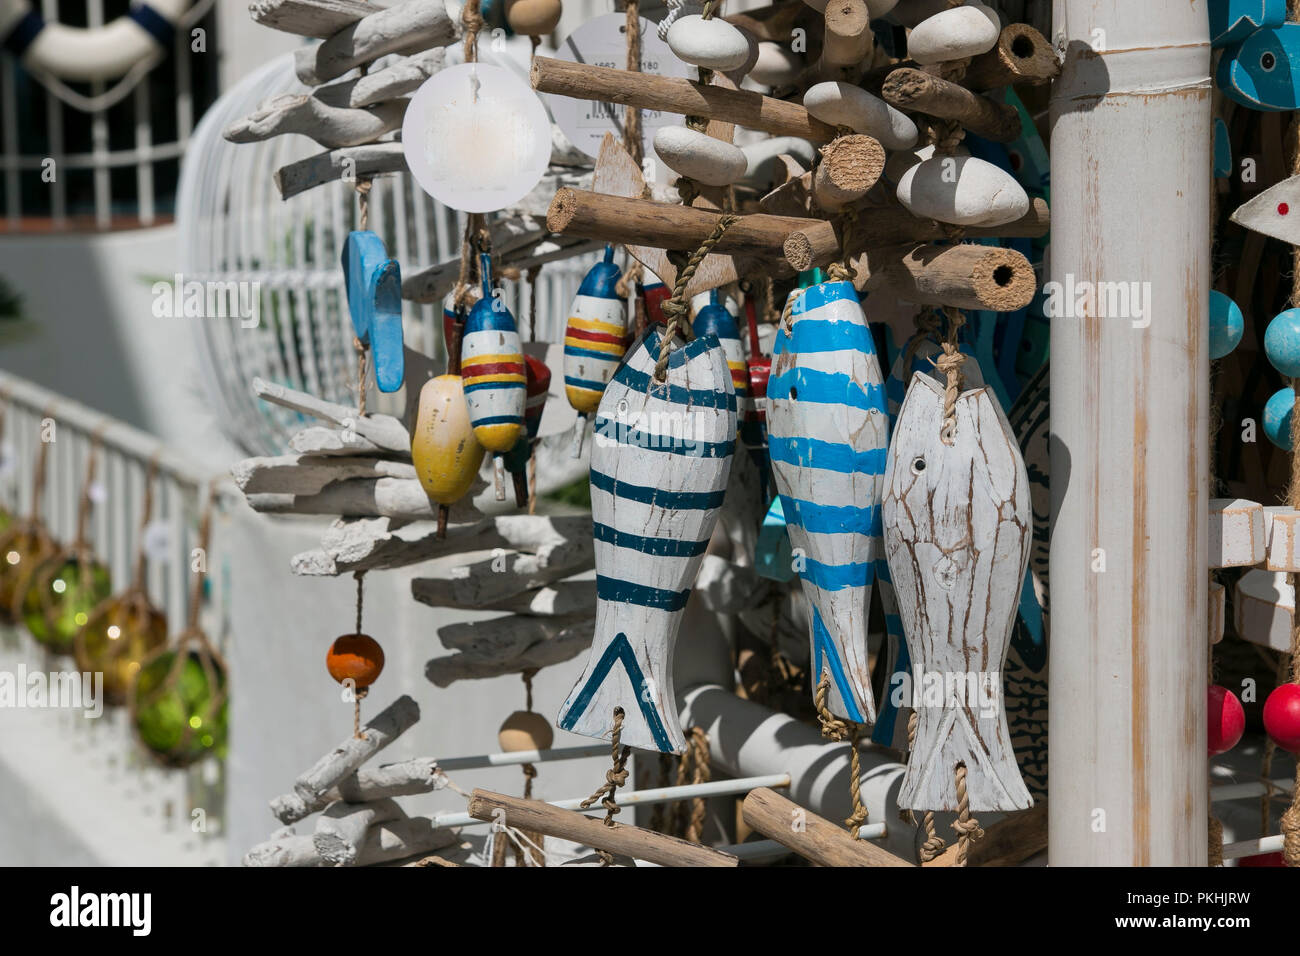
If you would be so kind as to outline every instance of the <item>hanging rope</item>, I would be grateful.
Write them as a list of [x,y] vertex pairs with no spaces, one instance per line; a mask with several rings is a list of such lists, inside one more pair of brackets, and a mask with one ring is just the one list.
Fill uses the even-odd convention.
[[[631,746],[621,746],[621,730],[625,716],[623,708],[615,707],[613,713],[613,724],[611,750],[612,768],[606,772],[605,783],[589,797],[580,803],[580,809],[588,809],[599,799],[606,810],[606,815],[603,822],[607,826],[612,828],[615,824],[614,816],[622,810],[617,804],[615,798],[617,789],[625,785],[628,777],[626,764],[631,752]],[[605,866],[611,865],[614,857],[607,850],[597,850]]]
[[830,687],[830,674],[824,670],[815,692],[815,704],[823,736],[832,741],[848,740],[850,744],[850,762],[849,785],[852,809],[850,816],[843,822],[854,837],[858,837],[861,826],[867,822],[868,812],[861,799],[860,780],[861,775],[860,756],[858,746],[862,728],[858,723],[841,719],[831,713],[827,704]]
[[[919,852],[920,861],[924,863],[929,862],[943,853],[946,848],[946,842],[937,833],[934,810],[926,810],[923,815],[922,827],[924,831],[925,837]],[[919,722],[919,715],[916,710],[912,710],[909,716],[908,727],[908,740],[909,754],[914,748],[916,735]],[[915,823],[915,817],[913,812],[908,810],[912,817],[910,822]]]
[[[679,758],[675,786],[696,785],[707,782],[711,779],[709,738],[702,727],[692,726],[687,732],[687,748]],[[680,801],[675,804],[673,816],[673,833],[691,842],[701,843],[707,808],[706,801],[702,796],[685,801]]]
[[665,383],[669,357],[672,343],[684,324],[689,307],[686,301],[686,289],[704,259],[730,228],[741,217],[731,214],[723,214],[710,234],[692,255],[684,267],[679,271],[671,299],[663,304],[662,309],[667,319],[667,327],[661,342],[654,376],[656,383]]
[[[640,29],[639,0],[626,0],[626,43],[627,49],[626,68],[627,72],[640,72],[642,47]],[[640,169],[643,161],[643,134],[641,109],[629,104],[626,108],[623,140],[625,149]]]
[[[1288,867],[1300,867],[1300,760],[1296,760],[1295,784],[1290,805],[1280,818],[1283,838],[1283,857]],[[1290,432],[1292,453],[1290,479],[1286,500],[1292,508],[1300,508],[1300,416],[1293,413]],[[1300,685],[1300,624],[1292,630],[1290,650],[1290,681]],[[1292,175],[1300,174],[1300,114],[1289,125]],[[1293,247],[1292,306],[1300,302],[1300,247]],[[1292,20],[1300,19],[1300,0],[1288,0],[1288,12]],[[1289,581],[1293,588],[1300,588],[1300,574],[1289,574]],[[1300,393],[1300,379],[1294,379],[1289,383],[1294,393]]]
[[[356,586],[355,609],[355,626],[354,633],[358,635],[363,633],[362,627],[364,600],[364,571],[355,571],[354,576]],[[362,739],[360,709],[361,701],[367,694],[369,688],[359,688],[353,687],[354,716],[354,739]]]
[[[53,443],[42,440],[39,444],[34,465],[33,490],[30,517],[30,523],[37,528],[44,528],[44,523],[41,516],[47,473],[48,447]],[[51,404],[42,412],[41,420],[53,419],[55,407]]]
[[472,63],[477,61],[477,37],[484,24],[478,2],[465,2],[462,7],[460,17],[464,30],[464,42],[463,47],[465,63]]
[[951,826],[958,833],[955,866],[963,867],[967,865],[969,850],[972,843],[983,838],[984,832],[970,810],[967,788],[967,766],[963,763],[958,763],[955,773],[955,778],[958,801],[958,816]]
[[955,443],[956,421],[956,406],[963,380],[962,367],[966,359],[965,355],[960,352],[958,345],[958,331],[965,322],[965,316],[960,310],[946,306],[942,308],[948,320],[948,333],[942,344],[943,354],[933,362],[936,367],[946,378],[945,402],[943,424],[941,430],[941,441],[946,445],[951,446]]

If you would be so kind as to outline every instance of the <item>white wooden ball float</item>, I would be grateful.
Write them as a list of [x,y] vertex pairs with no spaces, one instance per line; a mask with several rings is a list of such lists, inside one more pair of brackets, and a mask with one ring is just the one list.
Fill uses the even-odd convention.
[[654,150],[662,162],[683,177],[711,186],[727,186],[740,180],[746,173],[749,164],[746,154],[737,146],[685,126],[665,126],[656,131],[654,138]]
[[725,72],[733,70],[746,64],[751,54],[750,42],[740,30],[726,21],[716,17],[705,20],[701,15],[689,15],[676,20],[670,28],[666,39],[675,56],[681,60],[699,67]]
[[915,124],[907,115],[862,88],[844,82],[830,81],[817,84],[809,88],[803,98],[803,106],[813,117],[832,126],[850,128],[856,132],[873,136],[888,150],[909,149],[916,145],[919,133]]
[[972,0],[965,5],[939,12],[921,22],[909,33],[907,48],[909,57],[918,63],[927,65],[961,60],[987,52],[997,45],[1001,27],[997,14],[987,7]]
[[904,172],[897,186],[897,198],[913,215],[962,226],[999,226],[1024,218],[1030,208],[1030,200],[1025,190],[1011,174],[987,161],[964,155],[932,155]]

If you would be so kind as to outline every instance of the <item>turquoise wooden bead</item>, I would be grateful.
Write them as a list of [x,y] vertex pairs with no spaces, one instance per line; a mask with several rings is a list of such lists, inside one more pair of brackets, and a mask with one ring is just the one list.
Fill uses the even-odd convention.
[[1292,451],[1291,434],[1291,422],[1295,399],[1293,388],[1286,387],[1273,394],[1265,405],[1263,426],[1266,435],[1273,444],[1286,451]]
[[1289,309],[1279,314],[1270,323],[1265,334],[1265,351],[1269,361],[1282,375],[1288,378],[1300,377],[1300,309]]
[[1220,359],[1232,352],[1241,340],[1244,330],[1244,318],[1242,312],[1232,299],[1222,293],[1211,290],[1210,295],[1210,336],[1209,340],[1210,358],[1214,360]]

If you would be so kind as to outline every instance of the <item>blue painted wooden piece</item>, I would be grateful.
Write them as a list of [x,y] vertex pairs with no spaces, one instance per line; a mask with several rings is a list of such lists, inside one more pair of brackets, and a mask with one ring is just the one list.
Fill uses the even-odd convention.
[[371,353],[376,384],[381,392],[394,392],[402,386],[404,378],[404,346],[401,309],[401,277],[399,264],[388,256],[382,239],[372,231],[355,230],[348,234],[341,256],[348,307],[356,337]]

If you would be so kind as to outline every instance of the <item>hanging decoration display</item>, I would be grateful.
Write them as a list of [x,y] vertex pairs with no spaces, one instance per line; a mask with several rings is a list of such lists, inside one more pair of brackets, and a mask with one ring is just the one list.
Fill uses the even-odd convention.
[[[41,440],[36,451],[32,486],[33,490],[30,512],[25,519],[15,522],[0,538],[0,616],[10,622],[23,617],[23,603],[31,576],[42,565],[57,554],[59,549],[45,526],[42,507],[45,488],[49,442]],[[41,419],[50,419],[53,409],[47,409]]]

